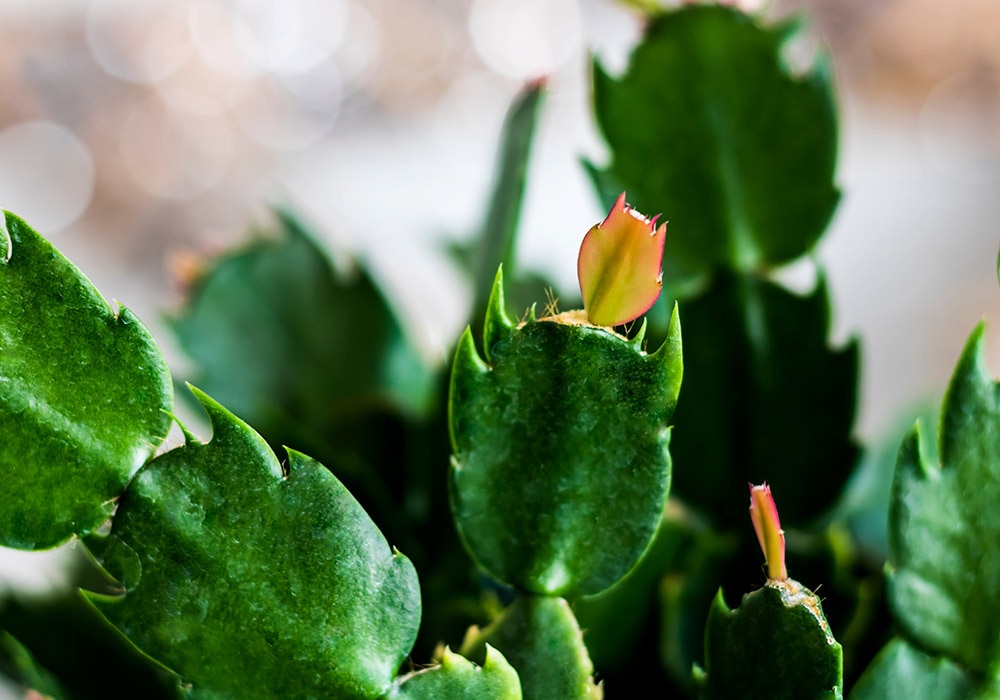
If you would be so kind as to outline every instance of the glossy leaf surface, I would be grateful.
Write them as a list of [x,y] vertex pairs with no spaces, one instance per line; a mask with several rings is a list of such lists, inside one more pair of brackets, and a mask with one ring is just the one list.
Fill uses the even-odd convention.
[[399,666],[413,645],[421,613],[416,573],[408,560],[390,547],[360,506],[330,472],[308,457],[290,450],[286,474],[262,438],[209,397],[196,391],[213,424],[213,439],[205,445],[194,440],[157,458],[140,471],[122,499],[104,558],[107,569],[123,583],[125,598],[101,603],[102,612],[138,646],[213,698],[379,698],[387,692]]
[[3,429],[0,460],[5,483],[0,491],[0,545],[26,549],[43,549],[97,528],[110,516],[114,502],[132,475],[151,456],[169,430],[173,390],[164,358],[147,330],[126,307],[115,313],[86,277],[23,220],[7,212],[5,237],[0,230],[0,425]]
[[450,483],[452,508],[459,531],[471,555],[491,575],[518,588],[545,594],[600,593],[625,575],[646,549],[659,523],[670,481],[669,424],[679,389],[682,370],[679,323],[675,317],[668,340],[651,356],[641,349],[641,337],[633,341],[595,327],[531,320],[521,327],[512,325],[503,306],[502,275],[498,275],[485,325],[486,360],[479,356],[468,329],[455,355],[450,396],[450,425],[454,452]]
[[641,211],[665,211],[671,224],[664,259],[665,278],[688,276],[720,267],[748,271],[794,259],[810,249],[826,227],[839,197],[832,182],[837,152],[837,133],[830,77],[822,62],[803,75],[794,75],[783,60],[783,46],[790,33],[789,27],[766,28],[732,8],[695,5],[652,18],[624,76],[612,78],[597,64],[594,70],[594,99],[597,120],[613,155],[601,182],[627,191],[630,199]]
[[517,674],[501,653],[487,645],[484,664],[479,668],[466,659],[446,648],[438,666],[423,670],[404,678],[400,686],[395,688],[386,696],[388,700],[522,700],[522,695],[520,682]]
[[710,290],[680,307],[685,320],[685,386],[676,416],[677,427],[671,448],[675,463],[674,492],[731,531],[746,527],[746,484],[766,482],[780,495],[782,523],[787,527],[806,526],[835,503],[857,460],[858,449],[851,436],[855,408],[858,349],[853,341],[840,350],[828,347],[829,301],[824,283],[804,298],[764,280],[719,274]]
[[555,597],[525,596],[517,599],[488,627],[477,634],[471,632],[463,645],[463,653],[474,659],[483,657],[487,645],[497,647],[519,674],[524,700],[599,700],[602,696],[601,688],[593,680],[594,669],[583,642],[580,628],[568,604],[564,599]]
[[890,607],[905,636],[929,652],[944,655],[971,671],[996,677],[1000,657],[1000,635],[996,634],[1000,614],[1000,512],[1000,389],[990,376],[983,360],[983,328],[981,324],[972,334],[959,361],[943,402],[938,439],[939,463],[932,463],[921,453],[919,425],[904,439],[897,462],[889,514],[890,559],[887,565]]
[[701,698],[708,700],[734,700],[764,698],[775,700],[836,700],[842,697],[842,648],[834,638],[823,613],[819,598],[792,579],[780,582],[773,581],[745,596],[739,608],[730,611],[719,592],[710,610],[705,640],[705,674]]

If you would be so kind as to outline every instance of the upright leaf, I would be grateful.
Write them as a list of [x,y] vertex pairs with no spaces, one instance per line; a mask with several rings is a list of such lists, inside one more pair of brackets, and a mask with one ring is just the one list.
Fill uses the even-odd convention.
[[515,245],[524,194],[528,162],[538,117],[546,90],[545,80],[536,80],[526,85],[508,110],[500,139],[492,193],[483,228],[472,251],[473,261],[471,268],[475,290],[474,313],[484,311],[492,288],[491,281],[497,267],[503,264],[510,278],[516,279]]
[[706,700],[734,700],[764,698],[771,700],[839,700],[843,696],[842,673],[842,648],[834,638],[823,613],[819,598],[795,581],[789,579],[784,581],[770,580],[764,587],[746,595],[738,610],[730,610],[719,593],[710,611],[705,640],[705,673],[702,696]]
[[226,698],[381,698],[388,690],[399,666],[413,645],[421,612],[416,573],[407,558],[392,550],[363,510],[334,476],[314,460],[290,449],[286,473],[258,434],[204,394],[195,392],[213,422],[213,440],[205,445],[192,441],[151,461],[133,480],[120,504],[105,557],[106,568],[122,582],[126,596],[100,604],[103,613],[139,647],[211,696]]
[[1000,680],[1000,547],[1000,436],[1000,386],[990,378],[983,359],[984,325],[979,325],[972,334],[959,361],[943,403],[938,437],[939,463],[928,462],[920,447],[920,424],[905,438],[899,453],[889,514],[890,559],[887,566],[889,600],[893,614],[905,637],[927,652],[946,656],[972,673]]
[[115,313],[86,277],[23,220],[6,212],[6,236],[0,235],[0,424],[4,434],[0,447],[0,466],[5,478],[0,494],[0,545],[26,549],[44,549],[99,527],[111,514],[114,502],[137,469],[153,454],[169,430],[173,397],[170,377],[164,358],[146,328],[123,306]]
[[339,274],[311,236],[291,214],[279,210],[280,236],[259,240],[243,250],[224,255],[195,286],[189,300],[172,324],[182,348],[193,359],[192,381],[257,428],[275,449],[284,444],[314,455],[339,476],[382,526],[393,532],[397,542],[412,535],[401,492],[406,482],[401,476],[407,465],[411,424],[425,417],[436,399],[437,375],[424,363],[368,272],[360,265],[349,274]]
[[286,441],[301,434],[311,437],[324,432],[337,418],[385,404],[415,413],[426,409],[433,378],[403,334],[403,329],[365,269],[356,265],[350,274],[337,274],[328,258],[298,220],[287,211],[279,210],[280,235],[253,243],[245,249],[222,257],[194,287],[189,301],[172,323],[182,347],[195,362],[194,382],[262,430],[265,435]]
[[810,250],[824,230],[839,198],[832,181],[837,153],[837,132],[830,77],[822,61],[803,75],[795,75],[783,60],[782,49],[791,32],[790,27],[766,28],[737,10],[720,6],[693,5],[652,19],[625,75],[612,78],[596,63],[594,70],[594,99],[596,118],[612,152],[612,160],[598,180],[606,191],[612,180],[640,210],[667,212],[671,233],[666,242],[664,268],[666,283],[721,267],[748,272],[791,260]]
[[684,305],[686,358],[684,391],[675,419],[678,426],[671,449],[677,467],[674,479],[674,492],[731,530],[744,527],[746,483],[766,480],[782,496],[784,524],[799,527],[811,522],[835,503],[857,459],[858,449],[850,435],[855,409],[858,354],[855,341],[840,350],[828,347],[829,304],[825,285],[821,283],[811,294],[802,298],[764,280],[719,274],[710,290]]
[[631,341],[601,328],[534,319],[516,328],[504,309],[502,275],[498,274],[484,330],[486,359],[481,358],[467,329],[455,354],[450,397],[450,424],[454,454],[450,482],[452,508],[460,535],[474,558],[492,576],[518,588],[544,594],[593,594],[608,588],[629,571],[647,547],[659,524],[670,481],[669,424],[680,385],[682,369],[679,322],[675,316],[669,339],[652,355],[642,350],[642,335]]

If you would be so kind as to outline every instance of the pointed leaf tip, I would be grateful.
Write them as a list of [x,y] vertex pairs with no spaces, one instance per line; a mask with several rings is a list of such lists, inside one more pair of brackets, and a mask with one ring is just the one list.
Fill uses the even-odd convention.
[[784,580],[788,578],[785,562],[785,543],[784,534],[781,528],[777,509],[769,487],[766,482],[760,485],[749,484],[750,492],[750,515],[758,540],[766,561],[769,579]]
[[658,215],[649,219],[628,205],[623,191],[603,222],[592,227],[583,238],[578,259],[578,276],[588,320],[597,326],[614,326],[624,324],[644,314],[658,298],[662,285],[661,267],[666,230],[666,223],[656,226]]
[[507,313],[503,279],[503,265],[501,264],[497,270],[487,306],[484,323],[483,336],[484,349],[487,361],[491,360],[491,347],[502,338],[506,332],[514,328],[515,324],[511,321]]

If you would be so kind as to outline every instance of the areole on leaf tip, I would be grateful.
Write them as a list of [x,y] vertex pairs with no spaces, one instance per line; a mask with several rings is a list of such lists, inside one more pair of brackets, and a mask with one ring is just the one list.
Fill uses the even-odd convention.
[[604,221],[592,227],[583,238],[578,259],[578,278],[588,321],[597,326],[618,326],[633,320],[645,313],[656,302],[662,287],[662,259],[667,223],[656,226],[658,215],[649,219],[628,205],[622,192]]

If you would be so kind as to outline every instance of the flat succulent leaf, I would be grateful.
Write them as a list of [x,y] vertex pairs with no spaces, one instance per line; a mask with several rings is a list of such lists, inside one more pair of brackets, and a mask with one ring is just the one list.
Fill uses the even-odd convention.
[[104,559],[107,569],[124,585],[125,597],[100,603],[101,611],[137,646],[213,698],[381,698],[388,690],[399,666],[413,645],[421,613],[416,573],[407,558],[392,549],[361,507],[330,472],[305,455],[290,450],[286,474],[262,438],[211,398],[194,391],[212,420],[213,438],[207,445],[192,441],[157,458],[139,472],[121,500]]
[[765,586],[745,596],[739,608],[731,611],[724,601],[720,590],[710,610],[705,639],[705,675],[702,679],[702,699],[734,700],[764,698],[771,700],[839,700],[843,696],[842,673],[842,647],[834,638],[822,610],[819,598],[795,581],[789,579],[784,581],[769,580]]
[[386,696],[387,700],[522,700],[521,686],[517,673],[500,652],[487,644],[483,666],[478,667],[460,655],[445,649],[439,665],[419,671],[406,677]]
[[6,211],[6,236],[0,230],[0,425],[3,429],[0,462],[5,484],[0,491],[0,545],[24,549],[44,549],[99,527],[110,515],[114,502],[132,475],[151,456],[169,431],[173,396],[170,376],[164,358],[148,331],[126,307],[115,312],[84,275],[23,220]]
[[837,148],[837,131],[830,76],[822,60],[802,75],[795,75],[782,59],[783,46],[791,33],[788,26],[765,28],[752,18],[728,7],[695,5],[652,18],[624,76],[610,77],[598,63],[594,68],[594,101],[597,121],[613,154],[607,171],[641,211],[663,211],[671,223],[664,256],[665,279],[694,275],[719,267],[748,271],[792,260],[811,249],[829,222],[839,196],[833,182]]
[[939,463],[929,462],[920,446],[920,424],[904,439],[898,456],[889,513],[888,595],[892,612],[905,637],[930,653],[944,655],[975,673],[996,676],[1000,661],[1000,637],[997,633],[1000,614],[1000,509],[1000,388],[990,377],[983,358],[984,325],[980,324],[970,337],[951,380],[942,406],[938,439]]
[[262,238],[243,250],[223,255],[194,287],[187,303],[171,322],[181,347],[193,361],[189,379],[256,428],[276,451],[284,444],[314,456],[338,476],[398,545],[413,553],[412,523],[404,506],[403,487],[415,490],[415,477],[399,478],[404,465],[409,466],[410,426],[425,420],[437,401],[443,401],[441,371],[426,365],[406,336],[403,327],[362,264],[347,272],[335,270],[329,258],[299,221],[286,210],[278,210],[278,235]]
[[515,328],[503,307],[502,275],[498,274],[484,329],[486,359],[479,357],[469,329],[461,339],[454,361],[450,398],[450,426],[454,453],[450,475],[451,506],[460,535],[475,560],[494,577],[517,588],[544,594],[595,594],[611,586],[631,569],[653,538],[662,513],[670,481],[669,424],[679,389],[682,370],[679,323],[675,316],[668,340],[652,355],[643,352],[641,334],[632,340],[592,326],[533,320]]
[[858,349],[854,341],[839,350],[828,347],[829,301],[823,281],[808,296],[799,296],[765,280],[720,273],[711,288],[683,306],[686,358],[683,396],[675,418],[677,429],[670,447],[676,467],[673,486],[675,494],[707,514],[729,531],[745,528],[747,503],[746,484],[767,481],[781,500],[784,526],[800,527],[811,523],[836,502],[857,460],[858,449],[851,436],[856,400]]
[[593,678],[594,669],[583,642],[580,628],[568,603],[563,598],[542,596],[525,596],[515,599],[490,626],[482,630],[471,630],[462,646],[462,653],[475,660],[483,658],[489,645],[498,649],[518,672],[524,700],[599,700],[603,695],[601,687],[595,684]]
[[315,445],[336,425],[355,415],[385,406],[412,413],[426,412],[432,394],[434,376],[405,337],[404,330],[367,271],[361,265],[341,275],[302,224],[289,211],[278,210],[279,236],[261,239],[216,261],[202,279],[196,282],[187,303],[171,323],[182,348],[194,362],[193,382],[260,430],[273,444]]
[[932,658],[898,637],[891,640],[878,655],[852,689],[848,700],[884,700],[894,698],[910,700],[966,700],[977,697],[976,683],[962,668],[945,658]]

